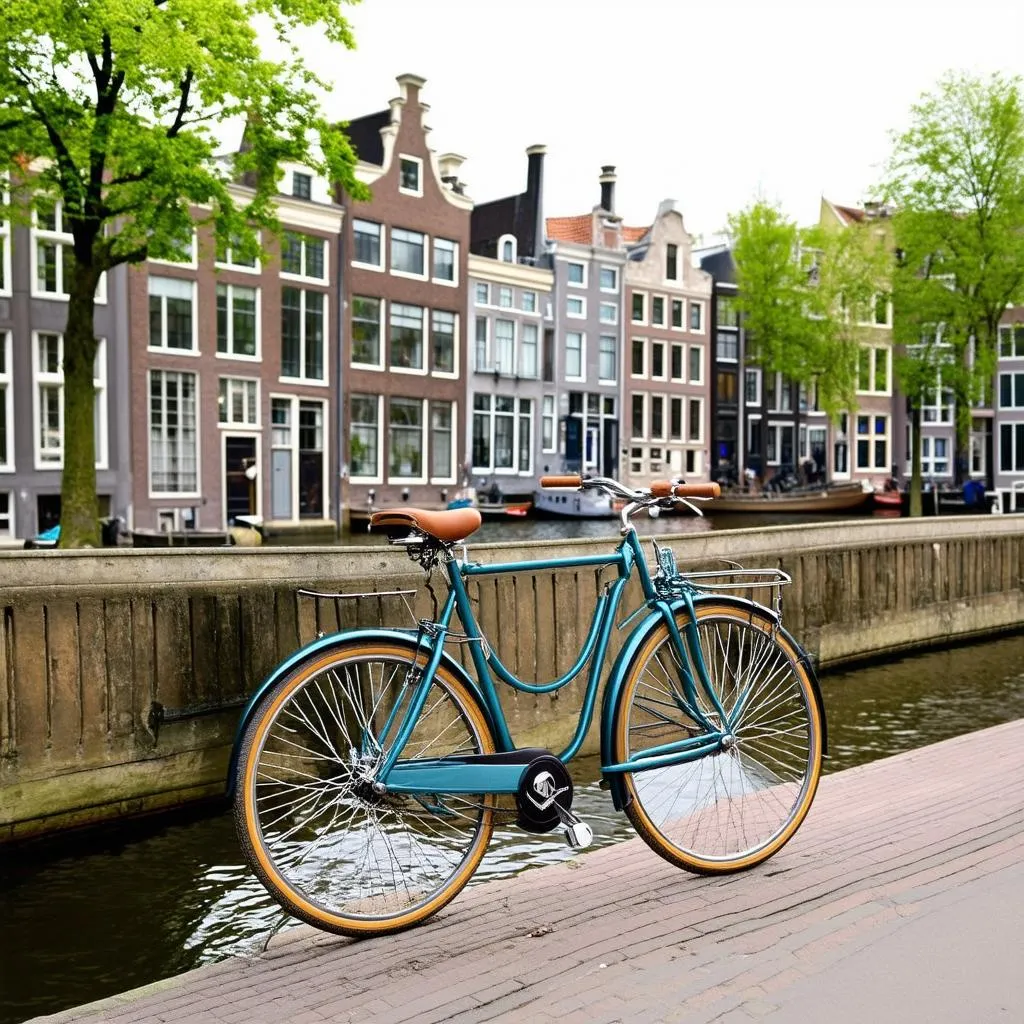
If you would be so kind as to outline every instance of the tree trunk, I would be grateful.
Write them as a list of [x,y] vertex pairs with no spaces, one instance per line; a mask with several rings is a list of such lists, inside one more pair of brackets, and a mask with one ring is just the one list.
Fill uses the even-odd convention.
[[919,518],[922,514],[922,472],[921,449],[921,410],[919,402],[915,402],[911,409],[911,460],[912,468],[909,497],[909,516]]
[[97,547],[100,543],[95,463],[96,459],[94,430],[95,408],[94,364],[97,348],[93,323],[96,287],[99,275],[93,267],[79,267],[76,262],[70,290],[67,323],[63,341],[64,461],[61,494],[61,531],[59,544],[61,548]]
[[973,415],[973,410],[966,396],[962,398],[957,396],[955,415],[955,441],[954,482],[958,488],[962,488],[963,484],[969,479],[970,457],[970,437]]

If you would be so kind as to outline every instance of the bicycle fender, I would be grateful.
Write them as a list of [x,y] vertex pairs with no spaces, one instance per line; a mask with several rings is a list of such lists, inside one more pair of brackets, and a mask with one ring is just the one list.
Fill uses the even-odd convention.
[[[416,644],[417,629],[383,628],[368,628],[328,634],[313,640],[299,648],[278,664],[257,688],[242,711],[233,741],[227,776],[226,797],[233,800],[235,789],[235,777],[243,735],[258,706],[268,692],[303,660],[313,655],[350,645],[355,642],[384,641],[400,644],[412,650]],[[476,700],[493,734],[492,717],[476,683],[459,663],[447,652],[442,652],[441,664],[462,683]]]
[[[602,702],[600,747],[602,764],[612,764],[613,739],[620,711],[621,693],[629,666],[643,644],[662,621],[662,614],[654,609],[632,631],[618,654],[609,677]],[[821,712],[822,730],[822,751],[825,756],[828,750],[828,738],[826,713],[816,669],[808,653],[780,624],[777,629],[797,654],[797,659],[804,667]],[[772,618],[777,618],[771,609],[745,598],[707,594],[694,596],[693,603],[695,608],[704,603],[726,604],[743,611],[765,613]],[[605,777],[615,808],[622,811],[627,800],[623,775],[619,772]],[[669,606],[674,615],[686,607],[682,600],[669,601]]]

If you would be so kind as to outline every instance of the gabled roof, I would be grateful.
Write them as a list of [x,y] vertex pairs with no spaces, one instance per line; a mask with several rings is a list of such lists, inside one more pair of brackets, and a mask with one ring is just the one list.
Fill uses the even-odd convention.
[[650,230],[650,226],[638,227],[632,227],[624,225],[621,230],[624,243],[629,244],[638,242],[644,238]]
[[552,217],[546,218],[546,235],[550,240],[589,245],[593,240],[593,224],[592,213],[569,217]]
[[833,209],[838,213],[845,224],[863,222],[866,215],[864,210],[860,208],[854,208],[831,203]]

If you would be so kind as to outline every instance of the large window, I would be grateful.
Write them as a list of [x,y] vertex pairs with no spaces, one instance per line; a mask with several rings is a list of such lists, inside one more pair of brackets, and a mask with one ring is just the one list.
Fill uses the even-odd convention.
[[537,325],[530,323],[522,323],[520,327],[520,351],[519,376],[526,378],[536,378],[538,374],[538,349],[539,329]]
[[528,399],[517,399],[510,396],[476,394],[473,401],[472,461],[474,472],[500,472],[529,474],[532,466],[533,402]]
[[1016,324],[1012,325],[1003,325],[999,327],[999,358],[1019,358],[1024,359],[1024,324]]
[[888,453],[889,436],[888,425],[889,417],[884,415],[858,415],[856,419],[856,469],[861,470],[876,470],[881,471],[890,469]]
[[0,469],[10,470],[14,468],[13,413],[13,401],[11,391],[12,379],[12,336],[10,331],[0,330]]
[[444,373],[453,373],[455,369],[456,323],[456,315],[452,312],[433,310],[431,316],[432,364],[432,368],[435,372]]
[[449,401],[430,401],[431,421],[430,425],[431,469],[432,477],[439,480],[454,480],[453,415],[453,403]]
[[219,424],[255,428],[259,427],[258,408],[258,381],[250,379],[223,378],[219,380],[218,418]]
[[195,374],[169,371],[151,370],[149,374],[149,447],[150,488],[152,494],[198,494],[197,394]]
[[580,380],[584,378],[583,347],[583,335],[579,332],[566,332],[565,378]]
[[179,351],[196,351],[195,324],[195,282],[185,279],[161,277],[150,275],[148,279],[149,311],[149,347]]
[[504,375],[512,375],[515,371],[515,324],[512,320],[496,319],[494,325],[494,368]]
[[425,236],[421,233],[398,228],[393,228],[391,232],[391,272],[421,277],[425,274]]
[[1006,473],[1024,473],[1024,423],[1005,423],[1000,425],[999,450],[999,459],[1000,471]]
[[703,426],[704,422],[703,399],[697,398],[690,398],[688,401],[688,416],[687,439],[689,441],[699,442],[703,440]]
[[389,401],[389,473],[391,478],[413,480],[425,478],[423,459],[424,449],[424,431],[423,402],[419,399],[391,397]]
[[257,289],[230,284],[218,284],[216,289],[217,307],[217,350],[219,354],[243,358],[257,358],[259,351],[259,339],[258,294]]
[[790,424],[769,424],[767,430],[767,461],[769,465],[774,465],[795,467],[794,434],[794,427]]
[[631,375],[635,377],[646,377],[646,352],[647,350],[646,339],[634,338],[631,343]]
[[285,232],[282,244],[282,263],[281,270],[283,274],[303,277],[321,281],[327,279],[327,272],[325,255],[326,243],[324,239],[293,232]]
[[[33,363],[35,438],[35,464],[37,469],[54,469],[63,467],[65,428],[65,412],[63,388],[63,336],[55,333],[40,332],[33,335]],[[93,370],[93,381],[95,392],[93,425],[96,468],[106,468],[108,459],[106,342],[98,338]],[[5,424],[9,422],[10,410],[4,416]],[[2,364],[9,368],[9,357]],[[4,338],[0,334],[0,345]]]
[[618,290],[618,272],[616,268],[608,267],[601,267],[599,274],[599,284],[601,291],[610,292],[614,292]]
[[378,297],[353,296],[351,310],[352,363],[379,367],[381,363],[381,324],[382,302]]
[[474,337],[475,347],[475,359],[474,368],[478,371],[486,371],[491,369],[488,358],[488,317],[478,315],[475,319],[475,333]]
[[[33,294],[45,297],[66,299],[70,291],[74,270],[72,234],[64,216],[62,202],[41,205],[36,209],[32,233],[35,258],[32,286]],[[106,302],[105,282],[107,276],[103,274],[98,282],[95,294],[97,302]]]
[[599,379],[603,382],[615,382],[617,378],[617,338],[613,335],[601,335],[599,341]]
[[747,405],[759,405],[761,400],[761,370],[754,368],[746,368],[744,372],[745,376],[745,401]]
[[859,351],[858,376],[858,393],[882,394],[887,395],[891,393],[890,380],[890,350],[887,346],[883,347],[873,346],[861,346]]
[[438,281],[451,282],[456,281],[458,250],[458,246],[456,242],[447,239],[435,238],[432,245],[433,257],[433,278]]
[[1016,373],[999,373],[999,405],[1001,409],[1024,408],[1024,372]]
[[394,368],[423,370],[423,350],[424,312],[423,307],[392,302],[390,308],[390,365]]
[[567,274],[569,284],[580,286],[585,286],[586,282],[586,267],[584,263],[570,262],[567,265]]
[[379,479],[380,471],[379,453],[380,449],[380,400],[378,396],[353,394],[350,399],[350,433],[349,446],[350,476],[354,479]]
[[697,345],[691,345],[689,349],[689,383],[698,385],[703,383],[703,346]]
[[667,280],[674,281],[678,280],[679,272],[678,246],[670,243],[666,247],[666,263],[665,276]]
[[738,334],[727,331],[721,331],[716,333],[716,358],[720,361],[725,361],[734,362],[738,360]]
[[542,451],[551,452],[555,451],[555,395],[544,395],[542,401]]
[[922,475],[927,476],[941,476],[950,474],[949,443],[948,438],[940,437],[921,436],[922,464]]
[[697,333],[703,333],[703,303],[690,301],[690,331]]
[[324,293],[292,287],[283,287],[281,291],[282,297],[282,377],[314,381],[325,381],[324,341],[326,314],[326,301]]
[[379,223],[356,219],[353,222],[353,262],[361,265],[378,269],[382,269],[382,227]]
[[735,299],[731,297],[719,296],[716,305],[716,326],[738,328],[739,321],[739,317],[737,305]]

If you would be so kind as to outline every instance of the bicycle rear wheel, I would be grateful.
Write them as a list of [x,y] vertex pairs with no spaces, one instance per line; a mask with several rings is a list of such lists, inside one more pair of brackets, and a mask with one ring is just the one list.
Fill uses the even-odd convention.
[[[701,874],[727,873],[749,868],[771,857],[793,836],[811,806],[820,777],[824,719],[814,687],[797,652],[768,615],[722,603],[701,602],[696,605],[697,628],[711,683],[728,716],[744,701],[732,731],[735,742],[729,749],[691,761],[624,775],[628,815],[638,833],[660,855],[677,865]],[[627,671],[613,732],[615,760],[620,763],[647,749],[701,734],[705,729],[681,707],[680,661],[666,625],[660,624],[643,645]],[[717,726],[717,715],[692,669],[702,713]],[[690,621],[684,611],[677,619],[681,631]]]
[[[415,686],[404,686],[415,655],[412,648],[397,643],[369,642],[348,645],[308,657],[270,691],[245,730],[238,764],[235,818],[242,849],[250,866],[277,901],[292,914],[321,929],[353,936],[391,933],[419,923],[448,903],[466,884],[481,861],[491,836],[494,796],[439,794],[428,797],[376,793],[368,779],[385,755],[375,743],[397,705],[399,717]],[[401,759],[493,752],[495,748],[486,717],[474,696],[442,664]],[[397,732],[397,720],[387,735],[393,739]]]

